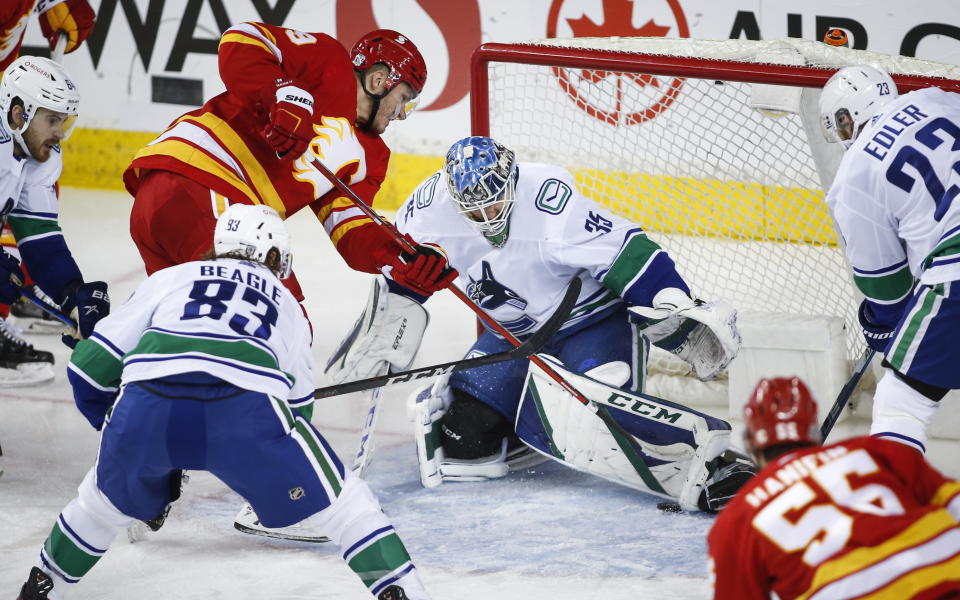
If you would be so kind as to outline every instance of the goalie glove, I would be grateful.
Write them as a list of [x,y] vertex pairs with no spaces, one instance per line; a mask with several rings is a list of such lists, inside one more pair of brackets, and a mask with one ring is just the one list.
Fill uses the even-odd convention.
[[674,354],[689,364],[700,380],[707,381],[718,377],[738,353],[742,342],[736,326],[736,310],[722,301],[710,302],[691,298],[679,288],[665,288],[654,296],[653,307],[634,306],[629,308],[632,317],[640,323],[642,333],[655,345]]
[[416,301],[408,297],[390,292],[386,280],[380,276],[374,280],[366,308],[363,313],[328,361],[325,372],[332,377],[334,384],[372,377],[383,374],[385,365],[390,371],[400,371],[408,368],[414,359],[429,319],[427,311]]

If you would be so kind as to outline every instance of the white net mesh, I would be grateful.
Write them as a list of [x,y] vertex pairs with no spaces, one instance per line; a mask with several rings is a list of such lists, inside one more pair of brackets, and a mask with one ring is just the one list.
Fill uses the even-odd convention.
[[[830,181],[841,154],[840,148],[824,144],[816,127],[816,90],[782,87],[778,89],[730,80],[710,80],[687,78],[682,64],[670,75],[564,68],[500,62],[489,63],[489,135],[516,151],[519,160],[562,164],[575,174],[581,193],[637,222],[672,255],[698,297],[725,300],[743,312],[754,311],[841,316],[847,324],[848,358],[859,356],[864,346],[856,319],[857,296],[825,204],[821,181]],[[873,62],[893,72],[960,79],[960,68],[925,61],[863,52],[797,39],[761,42],[639,38],[578,38],[535,42],[544,46],[636,53],[636,62],[642,64],[644,54],[743,61],[743,73],[757,68],[749,63],[835,67]],[[799,114],[753,108],[750,97],[768,97],[771,90],[786,104],[796,104]],[[652,370],[686,373],[687,369],[662,353],[651,365]]]

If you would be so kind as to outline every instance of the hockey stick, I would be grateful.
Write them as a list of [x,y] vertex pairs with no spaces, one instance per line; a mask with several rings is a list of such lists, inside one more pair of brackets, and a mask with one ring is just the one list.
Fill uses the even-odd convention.
[[47,303],[35,295],[28,289],[17,275],[11,273],[9,281],[19,288],[21,297],[29,301],[37,306],[53,317],[60,321],[64,324],[76,330],[78,326],[72,319],[57,308]]
[[70,317],[63,313],[58,309],[48,304],[39,298],[26,288],[20,288],[21,297],[31,302],[50,315],[60,321],[65,325],[77,330],[77,325]]
[[55,62],[59,63],[62,59],[66,46],[69,40],[69,34],[63,31],[60,31],[55,45],[51,52],[51,59]]
[[[504,353],[515,358],[523,358],[538,351],[559,329],[569,314],[578,297],[581,284],[579,278],[575,278],[569,286],[562,301],[554,313],[534,335],[519,347]],[[357,452],[352,471],[362,478],[368,466],[374,450],[373,436],[379,416],[383,386],[375,388],[370,398]],[[442,374],[447,376],[454,371],[472,367],[464,367],[462,360],[460,365]],[[518,355],[524,344],[529,344],[532,350]]]
[[[607,427],[621,435],[628,445],[641,456],[645,456],[639,445],[626,430],[609,415],[570,384],[545,361],[533,354],[529,360],[538,366],[541,370],[604,422]],[[369,206],[334,173],[315,157],[311,162],[339,191],[352,201],[355,206],[376,223],[384,227],[404,250],[412,254],[416,252],[412,244],[402,236],[395,226],[377,213]],[[472,310],[485,324],[515,346],[522,345],[519,340],[451,282],[447,287],[452,293]]]
[[383,387],[415,380],[431,378],[459,371],[495,363],[529,357],[534,360],[534,356],[561,327],[578,299],[581,286],[580,278],[573,278],[568,286],[563,298],[551,317],[526,340],[510,350],[471,358],[418,368],[396,373],[343,383],[316,389],[313,397],[319,399],[357,391]]
[[820,429],[821,437],[821,442],[825,442],[828,436],[842,412],[848,404],[858,384],[876,353],[876,350],[868,348],[856,363],[852,374],[847,382],[840,391],[830,411],[827,415]]

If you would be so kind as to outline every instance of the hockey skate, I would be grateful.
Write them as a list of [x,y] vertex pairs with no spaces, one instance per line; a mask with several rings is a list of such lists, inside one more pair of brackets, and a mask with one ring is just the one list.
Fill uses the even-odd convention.
[[52,579],[38,567],[33,567],[27,580],[22,587],[17,600],[46,600],[54,585]]
[[54,379],[54,358],[52,353],[45,351],[37,350],[21,337],[21,331],[15,326],[6,320],[0,318],[0,387],[9,387],[37,385],[49,382]]
[[[16,303],[12,304],[10,309],[11,321],[24,332],[32,334],[62,334],[65,328],[64,324],[25,298],[20,298]],[[52,299],[41,291],[37,285],[31,285],[28,289],[34,296],[52,306],[56,306]]]
[[270,528],[263,525],[250,504],[245,503],[236,517],[234,524],[235,529],[244,533],[294,541],[314,543],[323,543],[330,542],[329,538],[315,533],[311,533],[299,524],[278,528]]

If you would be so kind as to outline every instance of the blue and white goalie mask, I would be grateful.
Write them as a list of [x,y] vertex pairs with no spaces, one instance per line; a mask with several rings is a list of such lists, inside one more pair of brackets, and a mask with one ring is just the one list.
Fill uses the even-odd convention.
[[505,243],[510,214],[513,207],[518,170],[514,152],[488,137],[473,136],[465,138],[453,144],[446,155],[444,170],[449,191],[458,209],[493,245],[501,246]]

